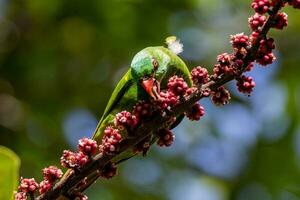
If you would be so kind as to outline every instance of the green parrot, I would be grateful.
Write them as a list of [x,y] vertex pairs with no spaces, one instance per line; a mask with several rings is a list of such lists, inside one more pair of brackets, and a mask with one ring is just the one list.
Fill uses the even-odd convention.
[[[183,78],[187,82],[188,86],[191,86],[192,82],[190,78],[190,73],[184,62],[174,53],[169,49],[162,46],[158,46],[154,47],[148,47],[142,50],[135,55],[132,61],[130,68],[125,75],[124,75],[115,88],[110,98],[103,114],[94,133],[93,139],[100,144],[106,127],[113,124],[115,115],[120,112],[126,110],[131,112],[134,106],[138,101],[142,100],[159,99],[159,89],[165,89],[167,85],[168,79],[174,75],[177,75]],[[183,119],[183,115],[177,117],[176,125]],[[113,160],[116,162],[121,158],[117,156],[118,158]],[[128,151],[126,156],[128,157]],[[124,158],[124,155],[120,157]]]
[[[138,101],[143,100],[147,101],[152,99],[157,100],[159,97],[159,91],[166,88],[169,78],[175,75],[182,77],[190,87],[192,84],[190,73],[182,59],[177,56],[176,52],[162,46],[157,46],[155,47],[148,47],[142,50],[135,55],[129,69],[116,86],[110,98],[102,116],[94,132],[93,138],[99,145],[101,142],[104,134],[104,130],[106,127],[114,124],[115,115],[120,112],[125,110],[131,112],[134,106]],[[135,155],[132,148],[115,157],[112,161],[117,164]],[[98,172],[89,176],[89,183],[83,190],[87,188],[89,184],[92,184],[99,176]],[[180,115],[170,128],[173,128],[178,125],[185,115]],[[170,41],[175,41],[174,37],[170,37]],[[152,144],[156,139],[151,139]],[[66,171],[65,176],[70,175]],[[125,134],[121,132],[122,136]]]

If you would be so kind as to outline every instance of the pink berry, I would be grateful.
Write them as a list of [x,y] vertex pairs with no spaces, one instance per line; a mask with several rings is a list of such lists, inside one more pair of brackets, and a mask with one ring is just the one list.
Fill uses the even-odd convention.
[[193,87],[188,88],[186,92],[186,95],[190,95],[197,91],[197,88],[195,86],[191,86]]
[[42,171],[44,176],[44,179],[49,180],[47,181],[53,182],[61,178],[63,173],[62,173],[61,169],[60,169],[55,166],[50,166],[46,168],[45,167]]
[[172,145],[175,138],[175,135],[168,129],[163,129],[159,130],[157,134],[158,138],[157,144],[162,147],[165,146],[167,147]]
[[133,128],[137,125],[138,121],[136,116],[131,114],[131,113],[127,111],[123,111],[121,112],[116,114],[114,121],[115,126],[119,128],[117,129],[124,130],[124,128],[128,129],[132,129]]
[[266,17],[263,15],[261,15],[257,13],[256,13],[248,19],[249,24],[250,28],[254,31],[256,31],[258,28],[263,26],[266,20]]
[[263,66],[265,66],[273,63],[273,62],[276,58],[274,54],[271,51],[270,53],[264,54],[258,54],[256,58],[256,61]]
[[66,167],[67,168],[72,168],[76,169],[80,167],[81,167],[88,162],[88,156],[87,156],[81,152],[74,153],[74,152],[66,150],[64,150],[61,158],[61,162],[62,166]]
[[238,33],[240,34],[232,35],[231,36],[231,43],[233,47],[238,49],[245,48],[249,45],[249,37],[243,33]]
[[14,200],[27,200],[27,193],[23,192],[15,192],[14,195]]
[[171,77],[169,80],[167,85],[169,90],[174,94],[179,96],[183,96],[186,92],[187,88],[188,90],[188,86],[187,84],[182,77],[179,77],[175,75],[176,76]]
[[270,39],[264,39],[260,41],[260,46],[258,52],[258,54],[264,54],[271,53],[273,49],[275,49],[274,39],[272,38],[268,38]]
[[193,68],[191,72],[191,77],[193,81],[193,82],[195,85],[199,85],[207,83],[209,80],[209,76],[208,71],[207,69],[200,66],[196,66],[198,67]]
[[282,30],[282,29],[288,25],[288,15],[286,13],[282,12],[281,12],[277,14],[274,19],[274,23],[272,27],[278,29]]
[[231,65],[232,60],[234,59],[234,55],[226,53],[222,53],[224,54],[221,54],[217,56],[217,60],[220,64],[225,66],[226,64],[226,66]]
[[118,151],[119,147],[119,144],[122,139],[122,138],[121,134],[120,134],[118,129],[114,129],[113,127],[109,126],[105,128],[104,132],[104,136],[103,136],[101,145],[99,145],[99,149],[102,154],[113,154]]
[[224,53],[217,56],[217,61],[220,63],[215,65],[213,70],[215,78],[220,76],[222,74],[229,74],[234,75],[236,73],[236,69],[233,64],[234,64],[234,60],[236,59],[234,55],[232,54]]
[[40,183],[39,188],[39,192],[42,194],[46,192],[51,189],[53,183],[48,180],[44,180]]
[[186,113],[187,118],[193,121],[195,120],[196,121],[200,120],[201,117],[205,114],[204,107],[203,107],[198,103],[194,104],[191,108],[190,111]]
[[115,164],[111,162],[107,163],[109,164],[106,164],[103,170],[99,172],[101,177],[104,178],[109,179],[113,177],[117,174],[117,168]]
[[227,90],[222,86],[217,89],[213,91],[212,92],[212,96],[211,98],[213,102],[217,105],[224,105],[228,103],[231,98],[229,91]]
[[155,104],[158,108],[159,110],[163,110],[167,108],[168,110],[171,107],[176,105],[179,101],[178,96],[177,96],[173,93],[171,91],[167,90],[168,91],[161,91],[160,94],[160,98],[159,100],[155,102]]
[[38,188],[39,187],[37,182],[36,182],[34,178],[22,178],[21,176],[20,183],[20,184],[18,188],[21,192],[27,193],[31,193],[35,192]]
[[153,112],[153,107],[150,103],[143,101],[138,101],[134,107],[133,110],[134,115],[138,118],[136,119],[142,119],[146,118],[151,117],[154,111]]
[[251,33],[250,40],[251,44],[254,44],[256,41],[260,33],[259,31],[254,31]]
[[97,149],[98,146],[96,141],[88,138],[83,138],[79,140],[78,147],[79,151],[88,156],[92,156],[93,155],[96,153]]
[[271,6],[271,4],[269,0],[253,0],[253,3],[251,5],[252,7],[255,11],[256,12],[260,14],[264,14],[268,11],[270,6]]
[[256,85],[255,82],[254,82],[252,77],[247,77],[243,75],[244,76],[242,76],[237,79],[237,83],[236,84],[239,91],[243,93],[250,94],[253,90],[253,89],[255,86]]
[[63,154],[60,159],[61,160],[61,164],[63,167],[70,168],[75,168],[77,164],[77,158],[76,153],[73,152],[68,150],[64,150],[63,153]]

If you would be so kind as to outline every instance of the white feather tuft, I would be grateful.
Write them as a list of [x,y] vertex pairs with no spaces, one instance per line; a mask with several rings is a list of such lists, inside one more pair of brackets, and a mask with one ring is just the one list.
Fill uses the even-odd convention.
[[166,39],[166,44],[168,45],[168,49],[170,49],[173,53],[177,55],[181,53],[182,51],[183,53],[183,45],[175,36],[171,36],[167,38]]

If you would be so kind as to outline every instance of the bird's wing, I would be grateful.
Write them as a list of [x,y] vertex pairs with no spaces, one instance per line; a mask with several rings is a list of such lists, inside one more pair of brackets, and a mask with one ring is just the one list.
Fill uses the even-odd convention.
[[100,120],[94,133],[94,139],[97,133],[97,135],[101,134],[102,133],[98,133],[100,127],[102,123],[105,119],[120,101],[128,89],[132,86],[134,82],[131,75],[131,70],[129,69],[125,75],[124,75],[115,88],[109,100],[102,116]]

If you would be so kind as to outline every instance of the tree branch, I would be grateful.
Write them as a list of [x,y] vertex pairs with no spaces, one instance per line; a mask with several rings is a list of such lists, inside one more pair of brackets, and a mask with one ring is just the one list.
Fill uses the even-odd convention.
[[[120,148],[117,154],[111,155],[104,154],[103,156],[97,155],[89,162],[80,169],[80,171],[75,172],[68,175],[63,178],[58,182],[48,191],[41,195],[36,198],[36,200],[45,200],[61,198],[63,195],[68,196],[70,191],[79,183],[86,177],[103,169],[105,165],[118,155],[127,150],[131,148],[150,135],[154,132],[167,127],[169,120],[189,110],[192,105],[193,105],[204,97],[203,91],[209,90],[213,91],[228,82],[236,78],[236,76],[232,75],[221,75],[223,76],[214,79],[196,89],[195,92],[180,101],[180,103],[175,106],[164,116],[159,115],[152,119],[146,122],[136,129],[133,137],[123,139],[120,143]],[[248,65],[255,60],[255,57],[259,49],[261,39],[264,39],[275,21],[275,17],[280,9],[282,4],[283,0],[278,0],[274,6],[270,15],[265,24],[261,30],[256,40],[248,50],[246,55],[243,60],[243,65],[240,73],[244,73]],[[94,182],[98,177],[95,176],[90,179]],[[80,189],[83,190],[87,188],[85,187]]]

